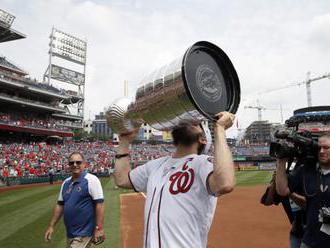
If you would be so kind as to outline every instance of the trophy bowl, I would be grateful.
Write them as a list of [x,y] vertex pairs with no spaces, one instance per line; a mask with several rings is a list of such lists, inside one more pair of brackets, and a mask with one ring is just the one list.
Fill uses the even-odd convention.
[[131,102],[126,98],[118,99],[108,108],[107,117],[108,125],[117,133],[124,133],[129,132],[139,127],[142,123],[146,123],[157,130],[164,131],[170,130],[181,121],[201,121],[208,120],[212,122],[216,119],[215,115],[220,112],[225,111],[236,113],[240,102],[240,83],[235,69],[228,56],[218,46],[206,41],[201,41],[192,45],[184,54],[177,59],[146,76],[139,85],[136,92],[135,101]]

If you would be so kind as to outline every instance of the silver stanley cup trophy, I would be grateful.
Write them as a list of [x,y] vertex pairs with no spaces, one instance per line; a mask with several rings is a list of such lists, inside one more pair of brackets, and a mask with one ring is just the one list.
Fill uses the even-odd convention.
[[222,111],[228,111],[232,113],[236,113],[240,102],[240,83],[235,69],[227,55],[218,46],[206,41],[200,41],[191,46],[185,53],[185,54],[171,63],[162,67],[143,79],[136,92],[135,101],[131,102],[126,98],[117,99],[110,106],[106,114],[108,124],[115,133],[127,133],[138,127],[143,123],[147,123],[152,127],[160,131],[170,130],[181,121],[193,121],[215,120],[215,115]]

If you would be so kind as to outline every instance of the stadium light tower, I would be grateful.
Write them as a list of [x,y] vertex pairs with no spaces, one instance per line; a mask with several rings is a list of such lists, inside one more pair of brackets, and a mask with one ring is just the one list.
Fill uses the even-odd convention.
[[[44,81],[50,85],[52,79],[60,83],[65,84],[66,90],[64,88],[65,94],[69,95],[69,99],[62,103],[66,108],[69,115],[77,116],[83,119],[84,115],[85,84],[86,63],[87,55],[87,42],[72,35],[59,30],[53,27],[50,37],[49,50],[49,64],[44,75]],[[53,60],[55,56],[57,59]]]
[[26,37],[25,35],[11,28],[12,25],[15,19],[15,16],[1,9],[0,10],[0,43],[14,40],[21,39]]
[[15,16],[1,9],[0,10],[0,25],[1,25],[7,28],[10,28],[15,19]]

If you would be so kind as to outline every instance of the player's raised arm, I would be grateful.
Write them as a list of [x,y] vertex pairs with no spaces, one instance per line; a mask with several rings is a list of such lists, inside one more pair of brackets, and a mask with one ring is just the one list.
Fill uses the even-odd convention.
[[230,193],[234,189],[235,183],[235,177],[234,166],[231,152],[227,144],[225,130],[232,126],[235,116],[228,112],[222,112],[217,115],[219,118],[214,125],[214,170],[212,174],[209,179],[209,186],[211,190],[214,194],[219,195]]
[[129,157],[129,146],[131,141],[136,137],[138,131],[134,131],[132,132],[124,135],[120,135],[119,146],[117,149],[116,159],[115,163],[115,167],[114,176],[116,185],[123,188],[128,188],[132,189],[133,187],[129,179],[129,172],[131,168],[130,166]]

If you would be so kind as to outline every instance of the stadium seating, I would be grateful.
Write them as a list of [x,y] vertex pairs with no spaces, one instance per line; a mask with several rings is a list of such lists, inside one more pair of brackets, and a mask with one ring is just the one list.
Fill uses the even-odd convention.
[[41,128],[50,129],[55,130],[68,131],[72,130],[67,126],[71,126],[74,124],[73,123],[69,121],[57,120],[52,118],[42,119],[41,119],[30,114],[29,115],[19,114],[18,113],[14,114],[2,113],[0,111],[0,123],[8,124],[16,126],[26,127]]
[[[45,143],[36,143],[26,144],[20,143],[0,144],[0,179],[8,185],[37,183],[48,182],[48,170],[52,167],[55,171],[54,181],[62,180],[70,174],[67,158],[72,151],[79,151],[83,153],[87,163],[86,168],[89,172],[103,176],[108,175],[114,166],[115,149],[111,143],[103,142],[65,142],[64,144],[56,145],[49,145]],[[132,167],[140,165],[149,160],[172,154],[174,150],[174,146],[165,144],[154,145],[142,144],[133,144],[130,155]],[[268,148],[248,146],[249,147],[232,147],[233,154],[252,154],[256,155],[268,153]],[[7,118],[0,114],[0,121]]]

